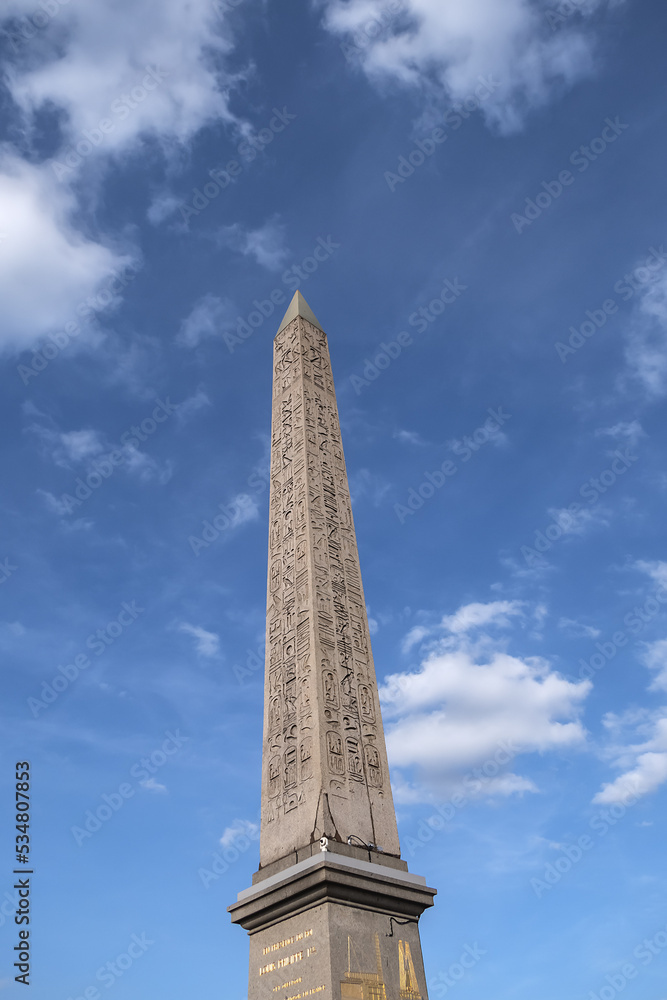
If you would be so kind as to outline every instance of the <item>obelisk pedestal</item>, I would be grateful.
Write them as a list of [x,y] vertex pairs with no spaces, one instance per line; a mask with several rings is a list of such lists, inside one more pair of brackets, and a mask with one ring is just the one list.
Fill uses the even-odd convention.
[[421,877],[409,873],[400,851],[337,409],[326,336],[303,297],[297,291],[274,341],[274,361],[260,867],[249,887],[229,909],[233,920],[248,930],[250,937],[249,1000],[295,1000],[318,995],[344,1000],[419,1000],[427,995],[417,920],[436,894]]

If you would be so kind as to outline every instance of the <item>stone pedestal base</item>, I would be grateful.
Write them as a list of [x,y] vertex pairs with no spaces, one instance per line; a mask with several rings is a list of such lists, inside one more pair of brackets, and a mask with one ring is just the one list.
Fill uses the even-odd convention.
[[266,879],[239,894],[237,903],[228,908],[233,921],[247,929],[250,936],[249,1000],[304,1000],[307,996],[333,1000],[428,1000],[418,927],[419,915],[432,904],[435,890],[427,887],[424,878],[389,867],[331,853],[321,853]]

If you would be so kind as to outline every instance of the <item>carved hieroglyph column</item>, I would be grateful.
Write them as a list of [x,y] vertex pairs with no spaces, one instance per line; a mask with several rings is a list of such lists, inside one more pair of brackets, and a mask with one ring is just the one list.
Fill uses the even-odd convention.
[[434,890],[401,859],[335,396],[326,337],[303,297],[297,292],[282,322],[274,344],[273,404],[260,867],[228,912],[250,934],[249,1000],[299,1000],[314,996],[336,1000],[428,1000],[418,923],[422,912],[433,904]]
[[398,857],[400,852],[377,689],[335,394],[326,335],[302,296],[297,291],[274,341],[270,516],[260,868],[324,838],[344,844],[349,836]]

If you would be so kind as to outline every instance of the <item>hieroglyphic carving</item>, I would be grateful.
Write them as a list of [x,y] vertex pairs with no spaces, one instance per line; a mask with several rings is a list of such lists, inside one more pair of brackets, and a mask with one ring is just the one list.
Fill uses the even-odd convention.
[[312,737],[306,736],[301,744],[300,751],[300,777],[302,781],[312,777],[313,772],[312,765]]
[[359,694],[361,717],[365,722],[375,723],[375,712],[372,691],[368,685],[363,684],[359,686]]
[[271,452],[269,545],[270,550],[267,616],[267,792],[272,804],[269,814],[275,823],[306,801],[307,789],[327,788],[342,799],[358,794],[360,784],[382,797],[388,787],[386,760],[350,500],[326,338],[323,332],[299,315],[275,339],[273,417]]
[[346,741],[348,771],[354,780],[363,780],[363,768],[359,748],[359,742],[356,738],[348,737]]
[[327,733],[327,744],[329,768],[335,774],[343,774],[345,770],[343,754],[342,739],[338,733],[331,731]]
[[366,770],[368,782],[373,787],[378,788],[382,786],[382,767],[380,757],[376,747],[372,743],[367,743],[364,749],[367,767]]

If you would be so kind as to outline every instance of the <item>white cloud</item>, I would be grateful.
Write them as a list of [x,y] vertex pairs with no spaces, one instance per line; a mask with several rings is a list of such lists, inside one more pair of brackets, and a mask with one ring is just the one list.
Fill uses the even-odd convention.
[[623,774],[612,783],[603,784],[602,790],[594,797],[593,802],[597,804],[613,804],[617,803],[626,804],[630,801],[653,792],[667,780],[667,752],[663,753],[648,752],[638,755],[636,766],[631,770]]
[[394,438],[398,440],[402,443],[417,446],[422,446],[425,444],[418,432],[411,431],[400,429],[394,433]]
[[558,622],[558,628],[564,631],[567,636],[573,638],[596,638],[601,634],[600,630],[592,626],[586,625],[576,620],[570,619],[562,616]]
[[[493,760],[503,747],[514,747],[508,759],[520,754],[581,747],[586,733],[579,719],[583,701],[591,689],[590,682],[573,683],[554,672],[546,661],[536,658],[519,658],[494,648],[488,639],[484,648],[474,648],[462,637],[455,641],[450,638],[429,654],[417,672],[390,675],[380,692],[387,729],[387,747],[394,768],[415,768],[420,781],[440,794],[452,791],[464,773]],[[484,794],[507,794],[535,789],[529,778],[509,772],[501,774],[492,773],[485,785]]]
[[[627,804],[629,796],[633,801],[653,792],[667,781],[667,707],[663,706],[657,710],[639,709],[629,710],[621,715],[609,712],[602,721],[612,741],[604,752],[614,767],[622,772],[613,782],[605,783],[593,799],[593,803],[604,804],[620,803]],[[645,662],[649,669],[657,670],[657,676],[649,690],[667,690],[667,679],[664,675],[667,642],[654,643],[649,646]]]
[[[99,144],[95,151],[104,154],[129,148],[144,134],[166,141],[185,142],[206,123],[216,119],[234,121],[228,105],[228,92],[236,79],[223,69],[224,56],[231,50],[231,34],[210,0],[98,0],[93,4],[74,4],[64,7],[40,36],[41,44],[24,46],[14,57],[12,72],[6,78],[12,97],[28,116],[48,104],[65,113],[65,144],[76,144],[89,132],[100,131]],[[35,7],[33,0],[14,0],[6,14],[31,13]],[[100,122],[106,118],[112,125],[106,132],[100,130]]]
[[608,510],[599,506],[584,508],[575,513],[567,508],[548,508],[548,514],[559,527],[563,535],[571,535],[582,536],[590,529],[599,526],[608,526],[610,514]]
[[639,381],[649,397],[662,397],[667,391],[667,272],[663,272],[640,293],[639,303],[633,314],[627,334],[626,359],[631,375]]
[[219,245],[228,247],[246,256],[253,257],[259,265],[273,271],[279,270],[287,258],[287,250],[285,244],[285,228],[273,218],[256,230],[245,230],[237,223],[223,227],[216,233],[216,240]]
[[376,619],[372,617],[369,607],[367,605],[366,610],[369,632],[371,635],[375,635],[379,630],[379,623]]
[[643,659],[646,666],[656,673],[651,683],[649,690],[661,690],[667,692],[667,639],[661,639],[648,644]]
[[[403,640],[401,648],[403,653],[409,653],[411,649],[427,640],[433,641],[442,640],[443,633],[448,633],[459,641],[462,636],[475,629],[487,626],[495,626],[506,628],[512,625],[512,618],[525,618],[524,602],[502,600],[488,603],[474,602],[462,606],[451,615],[446,615],[435,625],[420,624],[411,628]],[[539,625],[548,612],[544,605],[535,606],[533,614]]]
[[52,492],[43,490],[39,487],[36,492],[44,501],[48,509],[59,517],[65,517],[71,514],[71,505],[67,502],[62,500],[55,496]]
[[195,303],[191,312],[182,322],[176,341],[180,346],[189,347],[196,347],[204,338],[220,336],[224,327],[235,317],[235,307],[229,299],[222,299],[209,293],[207,293]]
[[667,562],[661,561],[650,561],[638,560],[634,565],[639,570],[646,573],[661,587],[667,588]]
[[162,464],[150,455],[140,450],[134,444],[130,443],[121,447],[124,458],[121,468],[125,469],[129,474],[134,474],[144,483],[155,481],[164,486],[171,478],[173,474],[173,463],[168,459]]
[[147,219],[154,225],[158,225],[164,221],[174,213],[182,204],[182,198],[179,198],[169,192],[162,192],[154,196],[154,197],[147,211]]
[[26,634],[26,628],[19,621],[9,622],[5,621],[0,623],[0,628],[4,631],[8,631],[14,636],[19,638]]
[[401,647],[403,652],[407,653],[415,646],[421,643],[423,639],[424,639],[431,635],[433,630],[426,626],[422,626],[418,625],[413,627],[407,634],[404,639]]
[[239,527],[249,522],[257,519],[259,515],[259,508],[256,500],[252,495],[241,493],[235,496],[225,508],[225,512],[230,521],[228,528],[234,528]]
[[158,793],[163,793],[167,791],[167,787],[163,784],[159,783],[153,776],[149,778],[141,781],[140,784],[144,789]]
[[511,625],[510,617],[523,615],[522,602],[516,601],[497,601],[484,604],[477,602],[462,606],[452,615],[443,617],[442,624],[448,631],[457,634],[465,633],[472,629],[493,624],[503,627],[507,627]]
[[195,639],[195,645],[197,653],[202,656],[209,658],[215,657],[219,652],[220,640],[218,634],[207,630],[200,626],[196,626],[189,623],[184,622],[179,625],[179,630],[189,635]]
[[180,424],[186,423],[195,413],[208,406],[212,405],[208,395],[202,386],[199,386],[193,395],[183,400],[177,407],[177,416]]
[[[325,26],[348,43],[356,38],[357,58],[368,76],[379,85],[391,82],[423,91],[433,103],[449,103],[473,97],[481,79],[494,81],[491,94],[480,102],[483,115],[490,124],[507,133],[520,127],[529,110],[546,104],[554,95],[593,69],[593,43],[584,18],[603,5],[603,0],[586,0],[576,6],[580,15],[553,31],[545,15],[547,3],[532,3],[527,0],[430,0],[402,0],[397,16],[387,19],[382,12],[393,7],[384,0],[320,0],[325,12]],[[374,19],[387,25],[386,30],[372,34],[364,28]]]
[[234,846],[237,839],[247,838],[251,840],[255,840],[259,839],[259,825],[249,820],[243,820],[235,819],[233,824],[225,829],[219,841],[222,847],[226,848]]
[[[610,427],[597,429],[595,435],[599,437],[606,436],[612,438],[612,441],[632,447],[636,447],[641,439],[646,436],[645,432],[638,420],[633,420],[628,422],[621,421]],[[611,450],[608,454],[615,454]]]
[[61,443],[68,457],[72,461],[79,461],[100,453],[104,450],[99,434],[93,430],[82,430],[62,433],[60,436]]
[[[40,413],[39,418],[49,423],[32,423],[28,429],[39,437],[46,455],[58,466],[69,469],[78,464],[84,467],[81,476],[96,472],[100,462],[105,469],[110,466],[108,455],[113,451],[119,451],[122,457],[119,463],[111,465],[112,470],[118,468],[128,475],[135,475],[143,483],[155,481],[164,486],[171,478],[173,473],[173,463],[169,460],[161,463],[146,452],[140,450],[133,441],[122,444],[109,442],[100,432],[90,429],[61,432],[52,419]],[[48,491],[38,488],[37,493],[42,496],[48,508],[60,516],[71,515],[73,508],[70,500],[59,499]],[[79,527],[89,526],[82,522]],[[74,485],[70,489],[76,491]]]
[[79,335],[82,329],[82,315],[88,299],[103,292],[96,309],[115,304],[119,298],[114,293],[113,274],[130,262],[130,257],[84,237],[70,221],[76,204],[66,189],[58,185],[45,168],[25,163],[5,147],[0,152],[0,220],[3,236],[0,246],[0,295],[3,305],[0,327],[0,350],[23,350],[36,345],[49,333],[61,332],[68,322],[77,322]]
[[101,435],[93,429],[86,429],[64,432],[57,430],[53,421],[46,417],[50,425],[35,422],[30,425],[28,430],[39,438],[47,455],[59,466],[65,468],[70,468],[78,462],[84,462],[101,453],[105,450]]
[[[224,69],[233,43],[228,23],[211,0],[98,0],[94,3],[61,4],[50,18],[34,0],[5,0],[0,23],[9,29],[5,86],[24,118],[22,132],[30,143],[36,113],[48,112],[60,130],[61,144],[52,160],[36,166],[5,145],[0,153],[0,297],[4,306],[0,323],[0,351],[29,349],[74,321],[79,326],[73,336],[89,334],[81,320],[87,300],[95,299],[94,312],[119,302],[123,290],[113,275],[131,262],[131,255],[86,235],[72,220],[81,208],[72,192],[75,182],[86,181],[88,205],[109,160],[137,150],[145,137],[158,142],[167,156],[186,143],[207,123],[221,120],[242,135],[249,129],[229,111],[229,92],[244,75]],[[36,13],[47,21],[32,30],[32,38],[12,42],[13,18]],[[170,207],[163,200],[152,208],[157,221]]]
[[526,560],[519,561],[514,555],[502,550],[499,554],[499,560],[501,564],[508,572],[513,579],[533,585],[539,581],[548,573],[554,571],[554,566],[548,562],[544,555],[537,552],[531,558],[530,565]]
[[349,478],[349,482],[352,504],[357,503],[362,498],[368,499],[372,505],[376,507],[381,506],[392,485],[378,475],[363,467]]

